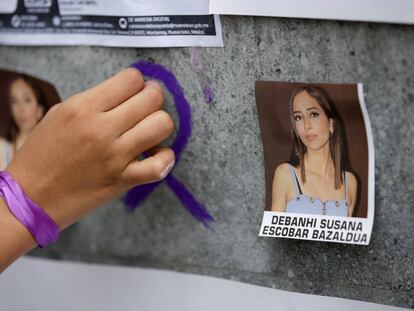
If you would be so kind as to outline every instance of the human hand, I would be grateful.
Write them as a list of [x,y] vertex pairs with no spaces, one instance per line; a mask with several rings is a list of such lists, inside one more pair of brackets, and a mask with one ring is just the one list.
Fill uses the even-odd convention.
[[[58,225],[61,230],[68,226],[106,201],[136,185],[157,181],[165,177],[174,165],[175,156],[171,148],[152,148],[172,134],[174,125],[169,115],[162,110],[163,96],[162,88],[153,80],[145,83],[139,71],[129,67],[99,85],[71,97],[62,103],[53,107],[36,127],[6,169],[31,199],[45,210]],[[151,156],[143,160],[138,160],[136,156],[150,149]]]

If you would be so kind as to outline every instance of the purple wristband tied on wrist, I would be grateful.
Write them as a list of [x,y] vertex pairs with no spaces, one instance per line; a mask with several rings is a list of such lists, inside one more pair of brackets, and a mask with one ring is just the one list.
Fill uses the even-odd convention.
[[7,204],[11,213],[23,224],[32,235],[40,247],[44,247],[53,242],[58,241],[59,232],[59,228],[55,222],[48,216],[46,212],[35,203],[26,195],[18,184],[8,172],[4,171],[0,171],[0,197],[3,197]]

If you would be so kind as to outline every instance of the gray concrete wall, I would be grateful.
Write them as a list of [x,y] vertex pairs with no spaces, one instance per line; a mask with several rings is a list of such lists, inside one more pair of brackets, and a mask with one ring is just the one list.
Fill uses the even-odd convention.
[[[63,98],[97,83],[136,60],[150,58],[172,70],[182,84],[193,111],[194,128],[192,138],[173,174],[207,207],[217,220],[209,231],[190,217],[167,186],[160,186],[135,214],[126,214],[121,200],[115,200],[61,234],[60,242],[43,250],[35,250],[32,255],[63,259],[160,268],[215,276],[292,291],[341,297],[414,308],[414,239],[413,234],[414,212],[414,140],[414,26],[267,18],[236,17],[222,17],[225,48],[203,48],[204,64],[215,95],[215,102],[209,106],[203,101],[202,88],[190,63],[190,49],[124,49],[89,47],[47,48],[0,47],[0,67],[25,71],[54,83]],[[372,124],[376,158],[376,199],[375,224],[369,247],[257,237],[263,212],[265,195],[262,146],[254,96],[254,80],[306,81],[313,82],[363,82],[366,94],[366,103]],[[175,114],[171,99],[167,99],[166,109]]]

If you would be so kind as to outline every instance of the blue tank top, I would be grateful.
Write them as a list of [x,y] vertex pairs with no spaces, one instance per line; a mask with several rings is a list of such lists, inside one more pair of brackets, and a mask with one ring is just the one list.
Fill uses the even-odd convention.
[[286,207],[286,212],[291,213],[297,213],[318,215],[337,216],[348,217],[348,206],[349,204],[347,200],[348,195],[347,191],[348,185],[348,176],[345,172],[345,199],[341,200],[328,200],[324,202],[319,199],[303,194],[301,189],[294,169],[292,165],[288,164],[291,172],[292,181],[295,186],[296,192],[296,197],[288,201]]
[[[11,145],[5,140],[4,139],[3,146],[3,150],[4,168],[0,167],[0,169],[2,169],[6,168],[11,161]],[[1,139],[0,142],[1,144]],[[1,163],[0,165],[1,167]]]

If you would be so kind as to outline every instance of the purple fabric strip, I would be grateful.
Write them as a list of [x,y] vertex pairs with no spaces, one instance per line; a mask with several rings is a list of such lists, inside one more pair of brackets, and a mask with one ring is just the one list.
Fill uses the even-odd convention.
[[[141,71],[142,74],[150,78],[162,81],[167,89],[173,96],[179,120],[179,127],[176,138],[171,147],[175,153],[176,159],[176,164],[179,162],[182,152],[185,148],[191,135],[191,108],[185,97],[181,87],[176,78],[173,74],[162,66],[158,64],[142,61],[130,65]],[[190,213],[192,215],[206,226],[209,221],[215,220],[207,211],[191,194],[182,184],[171,175],[168,175],[166,179],[168,185],[174,192]],[[135,187],[126,194],[124,201],[131,212],[137,208],[139,204],[147,198],[151,193],[162,181],[154,183]]]
[[7,171],[0,171],[0,196],[3,197],[7,204],[11,213],[27,228],[37,242],[40,247],[44,247],[53,242],[57,241],[59,236],[59,229],[57,225],[47,214],[47,213],[36,204],[26,195],[18,184]]

